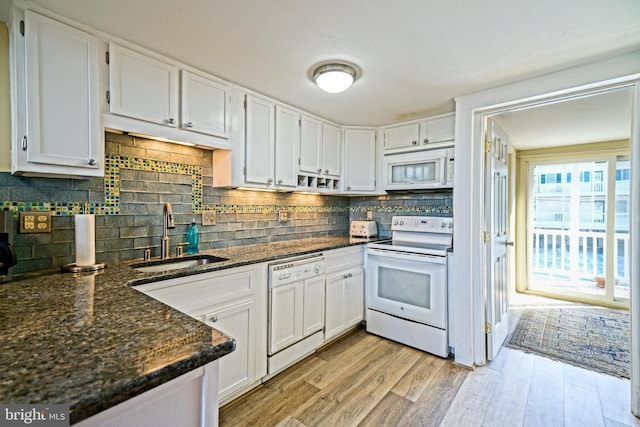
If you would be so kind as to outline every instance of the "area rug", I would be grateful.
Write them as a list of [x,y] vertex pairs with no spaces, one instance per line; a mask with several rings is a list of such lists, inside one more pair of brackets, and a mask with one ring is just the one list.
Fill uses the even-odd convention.
[[574,307],[525,309],[514,331],[507,340],[507,347],[519,349],[585,368],[620,377],[630,378],[630,324],[628,311],[591,307]]

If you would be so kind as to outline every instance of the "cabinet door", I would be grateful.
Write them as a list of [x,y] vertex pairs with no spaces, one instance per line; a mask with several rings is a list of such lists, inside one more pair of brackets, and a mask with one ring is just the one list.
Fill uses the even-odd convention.
[[177,127],[178,99],[178,68],[155,59],[110,43],[109,49],[110,111],[112,113],[173,127]]
[[344,295],[344,288],[345,274],[341,272],[327,277],[326,279],[325,292],[326,307],[325,312],[325,340],[330,339],[340,334],[344,329],[345,322],[344,319],[344,306],[345,302]]
[[344,292],[344,325],[346,329],[357,324],[363,320],[364,316],[364,270],[360,268],[350,270],[347,274],[347,277],[345,281]]
[[275,139],[274,136],[274,115],[275,105],[269,101],[249,95],[246,95],[246,136],[245,181],[248,183],[254,183],[269,186],[273,186],[274,168]]
[[330,176],[339,177],[341,176],[341,130],[337,127],[323,122],[322,131],[322,161],[323,173]]
[[303,335],[302,331],[303,317],[303,297],[304,289],[303,282],[297,282],[291,284],[271,289],[270,316],[271,323],[269,329],[269,354],[273,354],[283,349],[299,340]]
[[453,141],[455,137],[455,120],[454,116],[448,116],[439,118],[426,120],[424,123],[423,140],[423,144],[428,144],[446,141]]
[[255,381],[255,322],[254,318],[255,304],[253,300],[248,300],[237,305],[219,310],[204,316],[204,322],[209,325],[232,337],[236,340],[236,349],[231,353],[219,359],[219,391],[221,400],[232,392]]
[[390,127],[385,130],[385,150],[391,150],[395,149],[416,147],[420,145],[419,137],[420,127],[418,123],[414,123],[412,124],[404,125],[400,126]]
[[181,117],[180,124],[181,128],[228,139],[230,132],[230,97],[227,86],[209,79],[185,71],[181,71],[182,92],[181,97]]
[[315,174],[320,174],[322,170],[321,165],[322,128],[322,124],[319,120],[303,115],[301,115],[301,121],[300,158],[299,168],[300,172]]
[[325,288],[325,277],[316,277],[304,281],[303,326],[302,324],[303,336],[308,336],[315,332],[322,330],[324,326],[324,310]]
[[[26,163],[53,165],[84,169],[78,173],[93,176],[103,176],[103,161],[104,153],[99,96],[99,45],[97,39],[85,33],[29,11],[25,11],[25,25],[26,119],[26,132],[23,144],[18,150],[22,162],[26,153]],[[26,165],[16,165],[14,172],[27,171],[39,171],[40,169]],[[49,169],[43,172],[56,173],[58,169]]]
[[344,133],[344,151],[345,155],[344,184],[344,190],[348,192],[373,192],[376,188],[376,137],[375,129],[346,129]]
[[276,106],[275,129],[275,185],[278,187],[290,187],[295,188],[297,184],[298,153],[300,141],[300,114],[294,111],[280,106]]

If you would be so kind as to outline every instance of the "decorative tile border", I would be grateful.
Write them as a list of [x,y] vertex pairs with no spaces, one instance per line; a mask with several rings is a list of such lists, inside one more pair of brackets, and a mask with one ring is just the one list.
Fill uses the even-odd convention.
[[402,199],[385,201],[394,204],[347,206],[265,205],[243,204],[203,204],[203,171],[201,166],[113,155],[105,157],[104,196],[104,202],[18,202],[6,201],[2,203],[2,209],[14,211],[50,211],[55,215],[63,216],[81,213],[89,213],[99,215],[120,215],[120,197],[121,187],[120,170],[124,168],[134,170],[191,175],[191,195],[192,213],[197,214],[205,210],[214,210],[220,213],[236,213],[245,214],[274,213],[284,209],[294,212],[305,213],[361,213],[372,211],[377,213],[406,214],[429,214],[452,215],[451,199],[444,198],[422,199],[420,205],[405,205]]
[[202,201],[203,189],[202,167],[193,165],[128,157],[116,156],[107,156],[105,160],[105,206],[109,209],[104,213],[111,214],[120,214],[120,192],[121,188],[120,175],[120,169],[124,168],[141,171],[168,173],[173,173],[187,175],[191,175],[192,197],[192,213],[199,213],[203,210]]

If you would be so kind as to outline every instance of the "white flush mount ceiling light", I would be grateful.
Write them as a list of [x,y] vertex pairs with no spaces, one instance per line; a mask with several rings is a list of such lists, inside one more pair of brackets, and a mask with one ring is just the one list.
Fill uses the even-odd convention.
[[324,91],[330,93],[339,93],[344,91],[352,85],[356,78],[356,70],[350,65],[339,63],[331,63],[320,66],[313,72],[313,79],[317,86]]

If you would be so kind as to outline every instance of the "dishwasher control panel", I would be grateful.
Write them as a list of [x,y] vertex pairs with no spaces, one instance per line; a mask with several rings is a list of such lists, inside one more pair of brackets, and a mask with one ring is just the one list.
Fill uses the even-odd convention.
[[325,267],[324,257],[313,256],[313,257],[276,263],[269,265],[269,284],[271,288],[276,287],[291,283],[300,281],[319,276],[324,275]]

